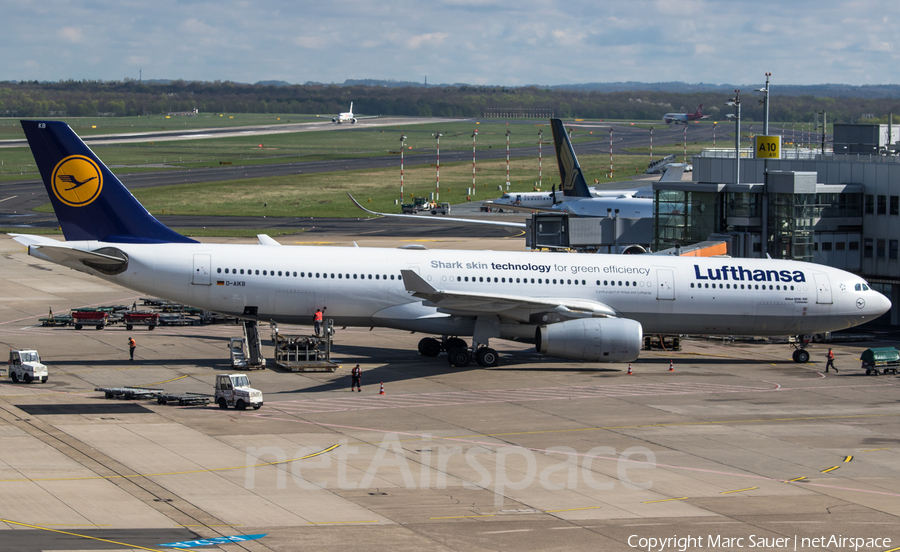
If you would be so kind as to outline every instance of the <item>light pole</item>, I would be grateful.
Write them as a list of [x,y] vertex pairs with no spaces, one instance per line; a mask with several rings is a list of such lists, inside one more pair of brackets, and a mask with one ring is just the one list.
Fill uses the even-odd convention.
[[765,96],[758,101],[763,104],[764,110],[764,124],[763,135],[768,136],[769,134],[769,95],[770,91],[769,82],[771,73],[767,72],[766,74],[766,83],[764,88],[754,90],[757,92],[762,92]]
[[714,122],[713,125],[713,147],[715,150],[716,144],[716,134],[717,122]]
[[439,192],[440,188],[439,184],[440,162],[440,137],[443,135],[437,131],[435,134],[437,142],[437,157],[436,170],[436,186],[435,203],[439,202]]
[[726,106],[733,107],[735,108],[735,114],[728,114],[726,118],[734,119],[736,124],[735,141],[735,156],[736,160],[735,179],[736,184],[740,184],[740,120],[741,116],[740,105],[740,91],[735,89],[736,96],[725,103]]
[[650,148],[649,153],[650,159],[651,164],[653,160],[652,150],[653,146],[653,128],[650,128],[649,132]]
[[403,188],[404,158],[405,141],[407,137],[401,134],[400,140],[401,150],[401,155],[400,178],[400,199],[401,205],[403,202],[404,192]]

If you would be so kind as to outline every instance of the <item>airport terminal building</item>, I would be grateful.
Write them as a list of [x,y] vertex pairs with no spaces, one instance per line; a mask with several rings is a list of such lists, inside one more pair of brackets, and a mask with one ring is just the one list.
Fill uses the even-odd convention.
[[900,128],[891,128],[887,125],[835,125],[833,152],[781,147],[780,158],[756,158],[753,148],[743,149],[738,164],[733,150],[705,150],[693,159],[693,181],[654,183],[653,250],[658,251],[717,238],[728,240],[730,254],[735,257],[776,258],[809,261],[847,270],[861,275],[892,300],[891,323],[900,326],[900,156],[893,155],[892,145],[900,141]]

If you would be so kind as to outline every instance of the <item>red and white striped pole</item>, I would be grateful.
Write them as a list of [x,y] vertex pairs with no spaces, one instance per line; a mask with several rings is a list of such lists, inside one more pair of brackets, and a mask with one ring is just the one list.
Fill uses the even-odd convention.
[[717,147],[716,146],[716,134],[717,122],[714,122],[713,131],[713,148]]
[[437,148],[436,181],[436,187],[435,202],[439,202],[439,192],[440,188],[439,184],[440,162],[440,140],[441,134],[436,132],[437,144]]
[[509,183],[510,185],[509,178],[509,140],[510,132],[507,127],[506,136],[506,186],[507,192],[509,189]]
[[401,204],[403,203],[404,193],[403,187],[404,169],[404,156],[405,142],[406,136],[402,134],[400,139],[401,145],[401,155],[400,178],[400,200]]
[[653,143],[653,128],[651,128],[650,131],[650,160],[652,163],[653,159],[652,151]]
[[609,174],[609,178],[613,178],[613,127],[609,127],[609,155],[610,165]]
[[687,131],[687,127],[688,123],[685,123],[684,129],[683,142],[683,162],[686,163],[686,147]]
[[541,189],[542,185],[542,129],[539,129],[539,179],[538,188]]
[[475,139],[477,135],[477,129],[475,129],[472,134],[473,142],[473,165],[472,188],[472,194],[474,197],[475,193],[476,163],[475,153],[476,151],[476,143]]

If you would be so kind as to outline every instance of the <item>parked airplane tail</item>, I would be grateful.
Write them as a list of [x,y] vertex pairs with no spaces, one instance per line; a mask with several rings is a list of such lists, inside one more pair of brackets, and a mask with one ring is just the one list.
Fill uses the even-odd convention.
[[551,125],[560,173],[561,183],[559,188],[565,196],[583,197],[588,198],[592,197],[587,185],[570,140],[561,119],[551,119]]
[[67,241],[93,240],[122,243],[186,243],[195,241],[170,230],[152,216],[66,123],[55,121],[23,121],[21,123],[60,225]]

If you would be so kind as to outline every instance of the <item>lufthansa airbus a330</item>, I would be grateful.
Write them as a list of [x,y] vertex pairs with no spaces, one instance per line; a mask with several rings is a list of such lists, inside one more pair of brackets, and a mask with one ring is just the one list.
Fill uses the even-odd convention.
[[22,121],[23,127],[67,241],[27,235],[12,234],[35,257],[59,263],[134,290],[216,312],[255,320],[307,324],[316,309],[325,307],[336,325],[393,328],[432,334],[419,342],[419,352],[430,357],[446,350],[453,365],[464,366],[474,360],[484,366],[497,365],[498,355],[489,345],[492,338],[535,342],[539,352],[568,359],[625,363],[638,358],[643,334],[799,335],[844,329],[872,320],[890,309],[890,302],[857,275],[825,266],[788,260],[693,258],[671,256],[583,254],[283,246],[263,235],[258,245],[202,244],[168,229],[153,217],[64,122]]

